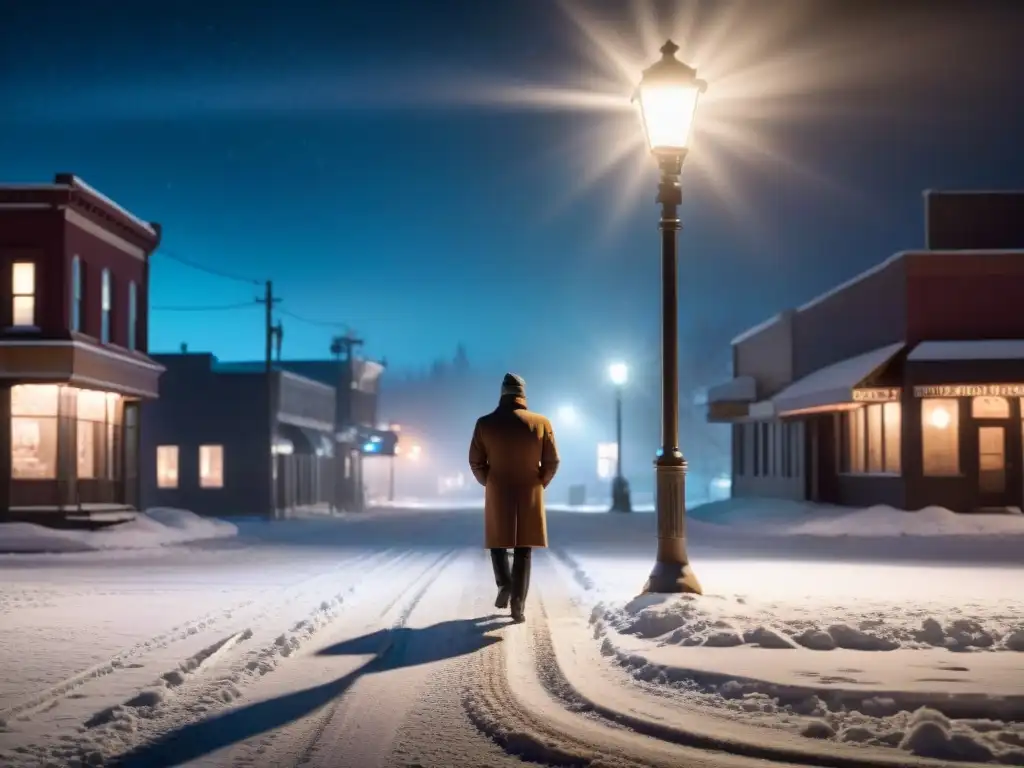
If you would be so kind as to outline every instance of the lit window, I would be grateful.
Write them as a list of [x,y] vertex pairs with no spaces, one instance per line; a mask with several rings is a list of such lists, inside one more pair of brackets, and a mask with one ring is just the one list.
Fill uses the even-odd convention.
[[873,404],[846,412],[841,422],[843,441],[842,472],[852,474],[901,474],[901,406],[898,401],[884,404]]
[[901,474],[901,439],[902,415],[900,402],[884,403],[883,412],[884,430],[885,464],[884,470],[886,473]]
[[137,345],[137,287],[135,282],[131,281],[129,285],[128,332],[128,350],[135,350]]
[[106,393],[85,389],[77,391],[77,438],[77,474],[80,479],[93,479],[101,477],[101,462],[106,453],[104,428],[106,412]]
[[[617,444],[612,442],[605,442],[597,444],[597,474],[600,479],[609,479],[614,476],[617,464]],[[419,447],[414,445],[414,449]]]
[[177,488],[179,475],[179,451],[178,446],[163,445],[157,447],[157,488]]
[[865,472],[865,449],[864,408],[859,408],[847,413],[848,431],[848,464],[847,471],[856,474],[861,474]]
[[57,420],[60,389],[58,385],[16,385],[11,388],[11,476],[16,479],[56,479],[58,429]]
[[973,418],[978,419],[990,418],[1003,419],[1010,417],[1010,409],[1009,402],[1005,397],[987,396],[977,396],[972,398],[971,410]]
[[200,450],[200,487],[205,488],[222,488],[224,484],[223,473],[223,445],[201,445]]
[[110,343],[110,320],[112,300],[111,277],[110,270],[106,268],[102,270],[101,283],[101,343]]
[[36,266],[34,262],[15,262],[12,266],[12,320],[14,326],[30,327],[35,325],[36,305]]
[[921,404],[923,474],[927,476],[944,476],[960,474],[959,437],[959,416],[958,401],[954,399],[922,399]]
[[70,323],[72,331],[80,332],[82,323],[82,286],[81,261],[79,256],[75,255],[72,260],[71,301]]
[[881,473],[883,469],[883,435],[882,404],[874,404],[866,407],[867,431],[867,473]]

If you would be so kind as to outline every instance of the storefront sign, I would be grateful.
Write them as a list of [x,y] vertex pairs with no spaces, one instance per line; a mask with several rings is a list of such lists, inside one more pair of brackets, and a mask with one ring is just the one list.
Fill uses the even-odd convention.
[[899,401],[901,393],[901,388],[865,388],[853,390],[853,400],[856,402],[867,402],[872,403],[895,402]]
[[931,385],[914,387],[914,396],[920,398],[967,397],[985,396],[1004,397],[1024,397],[1024,384],[1015,383],[1011,384],[983,384],[971,385],[967,384],[953,385]]

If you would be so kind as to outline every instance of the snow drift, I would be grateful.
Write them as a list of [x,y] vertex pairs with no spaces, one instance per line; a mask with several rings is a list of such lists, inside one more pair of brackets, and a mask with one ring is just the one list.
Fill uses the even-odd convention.
[[138,515],[134,520],[100,531],[59,530],[24,522],[0,524],[0,553],[82,552],[121,549],[143,549],[184,543],[201,540],[231,537],[237,535],[239,529],[234,524],[217,519],[201,517],[187,510],[164,508],[153,508]]

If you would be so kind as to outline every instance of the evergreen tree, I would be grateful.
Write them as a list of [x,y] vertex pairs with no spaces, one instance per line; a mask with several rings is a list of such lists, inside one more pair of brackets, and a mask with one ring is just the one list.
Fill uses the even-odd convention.
[[457,375],[463,375],[469,372],[470,366],[466,348],[464,344],[460,342],[457,346],[452,364],[454,371]]

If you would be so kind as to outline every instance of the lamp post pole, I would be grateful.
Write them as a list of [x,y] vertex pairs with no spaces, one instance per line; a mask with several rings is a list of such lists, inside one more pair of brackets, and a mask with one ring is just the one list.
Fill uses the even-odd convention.
[[662,59],[645,71],[639,93],[648,140],[659,164],[660,176],[657,201],[660,205],[662,308],[662,444],[655,461],[657,536],[656,562],[644,587],[645,593],[703,593],[689,562],[686,543],[685,479],[687,464],[680,447],[679,430],[678,357],[678,289],[677,234],[681,227],[678,211],[681,200],[680,177],[698,96],[704,88],[695,71],[675,58],[678,47],[669,40],[661,50]]
[[628,377],[628,369],[625,363],[618,362],[612,364],[609,368],[609,376],[615,388],[616,465],[616,469],[612,484],[612,503],[610,512],[632,512],[629,484],[623,473],[623,457],[622,420],[623,390]]
[[616,442],[616,478],[623,478],[622,433],[622,386],[616,386],[615,391],[616,395],[615,400]]

